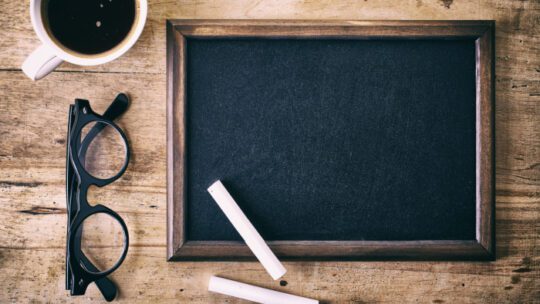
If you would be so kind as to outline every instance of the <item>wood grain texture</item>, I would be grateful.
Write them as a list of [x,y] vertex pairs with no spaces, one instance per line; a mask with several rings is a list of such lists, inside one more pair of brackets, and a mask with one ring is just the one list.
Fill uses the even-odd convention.
[[186,165],[186,118],[184,109],[188,103],[185,85],[188,77],[186,70],[187,38],[203,38],[268,37],[274,39],[286,38],[339,39],[385,39],[389,38],[410,39],[475,38],[476,82],[476,227],[476,241],[446,241],[436,240],[391,242],[387,241],[321,241],[299,242],[273,241],[268,244],[280,258],[305,260],[310,259],[329,260],[352,259],[389,258],[434,260],[441,259],[470,259],[474,260],[493,259],[495,254],[494,229],[494,155],[493,117],[494,109],[493,64],[494,60],[493,45],[495,25],[493,21],[352,21],[276,20],[180,20],[167,20],[167,69],[169,94],[167,99],[168,111],[168,193],[168,260],[242,259],[253,258],[243,242],[230,241],[210,242],[197,242],[187,239],[186,229],[188,218],[187,209],[188,203],[185,191],[188,175]]
[[[264,1],[250,0],[228,1],[150,1],[148,23],[138,44],[119,60],[103,66],[81,68],[66,63],[56,72],[34,84],[18,70],[24,58],[39,42],[31,31],[27,2],[0,0],[0,104],[0,287],[0,303],[83,303],[89,301],[103,302],[96,288],[91,285],[85,297],[71,298],[64,289],[65,201],[64,183],[65,141],[67,106],[75,97],[88,98],[96,111],[102,112],[118,91],[127,91],[132,97],[132,107],[118,122],[129,137],[133,154],[128,170],[122,178],[105,188],[92,191],[91,200],[103,203],[115,210],[126,220],[132,241],[126,262],[111,276],[120,286],[120,303],[246,303],[233,299],[208,293],[205,286],[211,274],[320,299],[329,303],[538,303],[540,298],[540,55],[540,3],[536,1],[487,0],[467,1],[411,0],[391,3],[383,0],[353,1]],[[463,19],[495,19],[497,23],[495,53],[496,76],[494,80],[496,99],[495,123],[496,179],[496,262],[285,262],[287,286],[270,281],[263,268],[255,262],[166,262],[166,127],[165,20],[174,18],[197,19],[341,19],[354,20],[425,19],[440,20]]]
[[493,80],[494,76],[493,52],[494,40],[494,27],[489,27],[477,38],[475,43],[477,63],[476,64],[476,136],[476,192],[477,214],[476,218],[477,232],[476,231],[477,240],[490,254],[495,255],[495,229],[494,225],[495,213],[493,202],[494,198],[495,183],[494,176],[495,169],[494,144],[494,107],[495,103],[494,96],[494,84]]

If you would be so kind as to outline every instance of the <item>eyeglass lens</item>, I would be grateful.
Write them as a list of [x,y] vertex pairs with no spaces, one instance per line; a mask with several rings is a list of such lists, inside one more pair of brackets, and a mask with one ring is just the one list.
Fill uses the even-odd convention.
[[105,179],[113,177],[119,173],[126,161],[126,144],[120,134],[115,128],[108,124],[103,122],[90,122],[83,127],[81,131],[81,148],[78,157],[86,172],[96,178]]
[[[106,271],[112,268],[122,256],[125,240],[125,238],[122,227],[116,219],[105,213],[95,213],[84,220],[83,224],[79,228],[77,233],[81,238],[81,248],[82,252],[100,272]],[[95,272],[88,269],[89,272]]]

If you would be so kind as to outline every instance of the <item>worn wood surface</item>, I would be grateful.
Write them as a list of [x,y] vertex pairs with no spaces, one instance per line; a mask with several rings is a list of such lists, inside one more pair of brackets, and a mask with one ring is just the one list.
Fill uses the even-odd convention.
[[[36,83],[29,81],[18,69],[24,58],[39,43],[30,26],[27,1],[0,0],[0,179],[0,303],[103,301],[96,288],[91,286],[84,297],[70,298],[64,288],[65,201],[64,182],[65,142],[67,106],[76,97],[91,99],[95,111],[103,111],[118,91],[127,91],[132,97],[132,107],[119,122],[129,137],[133,153],[129,168],[121,179],[105,188],[92,191],[91,199],[105,203],[120,214],[129,226],[132,243],[125,264],[111,276],[120,286],[120,302],[223,303],[245,303],[206,292],[207,280],[213,274],[322,300],[326,303],[529,303],[540,302],[540,29],[540,2],[536,0],[509,1],[417,0],[393,2],[382,0],[352,1],[262,1],[250,0],[228,1],[150,1],[149,19],[140,41],[131,51],[115,62],[97,67],[81,67],[65,64],[57,71]],[[165,22],[166,18],[349,19],[496,19],[496,232],[497,260],[493,262],[287,262],[286,287],[272,281],[258,263],[229,262],[166,263],[166,127]]]

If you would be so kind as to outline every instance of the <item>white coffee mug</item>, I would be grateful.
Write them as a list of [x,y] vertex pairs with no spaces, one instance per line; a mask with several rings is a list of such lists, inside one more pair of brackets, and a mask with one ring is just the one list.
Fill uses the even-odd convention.
[[43,10],[42,5],[45,5],[47,0],[30,0],[30,14],[33,27],[42,44],[27,57],[22,66],[22,70],[27,76],[33,80],[37,80],[42,78],[51,72],[64,61],[83,66],[88,66],[97,65],[109,62],[119,57],[129,50],[136,42],[143,30],[146,21],[147,13],[147,0],[136,0],[135,19],[130,31],[120,43],[111,49],[101,53],[89,55],[80,53],[70,49],[63,45],[51,36],[50,32],[44,22],[42,14]]

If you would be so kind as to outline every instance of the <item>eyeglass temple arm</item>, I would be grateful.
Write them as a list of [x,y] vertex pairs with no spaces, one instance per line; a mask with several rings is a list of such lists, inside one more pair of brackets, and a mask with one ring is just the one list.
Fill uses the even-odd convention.
[[[66,196],[67,218],[67,225],[66,246],[67,249],[69,238],[70,233],[69,228],[71,224],[71,218],[75,215],[72,206],[73,202],[72,198],[73,188],[73,172],[70,161],[69,151],[71,131],[73,126],[73,115],[74,106],[70,104],[68,115],[68,128],[67,137],[66,160]],[[69,258],[66,250],[66,259],[65,263],[66,269],[65,268],[66,274],[66,290],[70,289],[72,277],[70,268],[69,263]]]
[[[111,280],[105,277],[95,281],[98,288],[101,292],[105,299],[109,302],[113,301],[116,297],[117,293],[117,288],[115,284]],[[88,271],[95,272],[101,271],[95,267],[86,257],[80,250],[80,260],[84,266]]]
[[[127,95],[123,93],[119,93],[111,104],[102,116],[106,119],[113,121],[119,117],[126,112],[129,106],[129,99]],[[102,123],[96,123],[87,134],[83,140],[80,146],[79,153],[79,160],[84,163],[86,151],[88,147],[92,141],[107,125]]]

